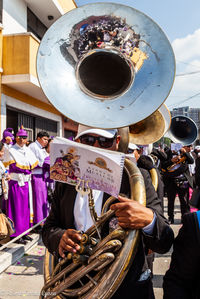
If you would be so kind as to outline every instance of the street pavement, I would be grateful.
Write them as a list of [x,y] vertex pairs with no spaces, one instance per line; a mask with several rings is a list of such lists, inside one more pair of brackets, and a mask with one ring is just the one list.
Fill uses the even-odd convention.
[[[43,261],[45,252],[45,248],[40,239],[38,244],[28,250],[23,256],[14,263],[8,267],[5,271],[0,274],[0,299],[20,299],[26,297],[29,299],[34,299],[39,298],[40,291],[42,287],[44,282],[43,277]],[[153,282],[155,293],[156,299],[162,299],[163,295],[162,286],[163,276],[169,267],[171,257],[172,247],[169,252],[163,255],[156,254],[156,255],[153,267]],[[179,202],[176,198],[175,207],[175,223],[172,227],[176,236],[181,226],[180,217],[180,211]],[[166,198],[164,202],[165,210],[165,216],[167,211],[167,202]]]
[[[172,246],[170,250],[170,251],[165,254],[159,255],[161,254],[155,254],[155,259],[153,265],[153,282],[155,297],[157,299],[162,299],[163,297],[163,288],[162,290],[163,277],[166,272],[169,268],[170,263],[171,259],[171,255],[173,248]],[[171,226],[174,232],[175,237],[176,236],[181,226],[181,217],[179,200],[180,199],[176,198],[175,203],[175,211],[174,209],[175,215],[174,224],[172,225]],[[167,200],[165,197],[164,202],[164,213],[167,219]]]
[[0,276],[0,299],[21,299],[25,297],[28,299],[34,299],[39,298],[40,291],[43,285],[43,261],[45,250],[44,244],[38,244],[30,249],[24,256],[12,265],[7,268]]

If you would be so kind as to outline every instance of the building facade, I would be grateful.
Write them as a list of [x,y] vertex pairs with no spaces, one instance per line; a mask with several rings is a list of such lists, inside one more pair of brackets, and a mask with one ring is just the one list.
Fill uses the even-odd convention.
[[174,108],[171,112],[171,116],[173,117],[175,116],[182,115],[188,117],[190,117],[195,123],[197,126],[199,130],[200,126],[200,108],[190,108],[189,106],[185,106],[185,107]]
[[0,129],[1,137],[3,130],[7,127],[12,127],[15,133],[22,124],[28,131],[30,140],[34,140],[39,130],[47,130],[51,136],[61,136],[73,134],[77,126],[74,124],[54,108],[49,102],[42,90],[37,79],[36,62],[37,51],[41,40],[45,32],[51,25],[55,21],[65,13],[72,9],[76,8],[76,3],[72,0],[0,0],[0,20],[1,24],[0,29],[0,77],[1,75],[0,94],[1,112]]

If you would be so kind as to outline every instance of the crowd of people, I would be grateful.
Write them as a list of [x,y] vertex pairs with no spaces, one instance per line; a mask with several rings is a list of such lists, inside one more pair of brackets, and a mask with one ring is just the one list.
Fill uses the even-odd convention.
[[[134,298],[155,298],[152,283],[153,261],[155,252],[163,254],[169,250],[174,242],[177,243],[170,225],[174,223],[174,204],[175,196],[179,196],[182,217],[181,220],[184,228],[188,215],[194,215],[196,223],[196,229],[195,233],[199,240],[198,212],[190,213],[189,199],[195,184],[195,162],[200,158],[196,152],[191,152],[192,148],[190,145],[181,147],[179,152],[175,152],[167,147],[164,149],[147,147],[131,144],[129,143],[128,158],[133,158],[140,170],[144,179],[146,194],[146,207],[130,200],[130,191],[127,184],[128,179],[126,173],[123,173],[122,182],[120,191],[123,195],[118,197],[118,201],[109,207],[114,211],[120,226],[124,228],[135,229],[140,229],[141,233],[141,237],[136,256],[124,280],[112,297],[112,299],[122,298],[124,296],[131,299],[134,293]],[[62,183],[57,183],[55,189],[54,198],[50,213],[44,225],[42,234],[44,244],[53,255],[58,258],[65,257],[66,252],[77,253],[80,248],[79,242],[81,238],[80,233],[83,226],[87,228],[87,224],[91,223],[89,216],[88,207],[82,204],[87,199],[87,195],[81,196],[72,186]],[[108,130],[91,128],[86,126],[79,125],[78,132],[75,141],[94,146],[116,151],[118,149],[120,138],[116,130]],[[174,275],[173,266],[176,262],[174,257],[178,247],[175,246],[172,258],[172,265],[169,272],[165,275],[164,294],[165,298],[197,298],[197,289],[198,285],[193,284],[193,290],[191,294],[189,287],[177,274],[178,270]],[[108,194],[94,191],[94,201],[98,202],[98,206],[103,204],[108,196]],[[151,178],[151,169],[155,168],[158,176],[158,187],[155,191]],[[168,197],[168,220],[164,217],[163,202],[164,196]],[[196,267],[191,278],[195,278],[196,282],[199,278],[199,274]],[[172,285],[176,285],[181,280],[179,289],[175,293]],[[169,281],[171,287],[171,291],[167,292],[165,287]],[[194,251],[199,261],[199,252],[195,247]],[[199,246],[194,238],[192,246]],[[176,278],[170,281],[170,277]],[[180,297],[178,291],[182,292]],[[184,253],[184,243],[182,250]],[[190,297],[193,293],[195,297]],[[181,297],[184,293],[185,297]],[[184,262],[182,266],[184,269]],[[188,292],[190,296],[187,297]]]
[[[173,243],[173,252],[171,257],[171,261],[169,269],[164,276],[163,283],[164,299],[187,299],[191,298],[196,299],[200,298],[200,290],[199,285],[200,277],[199,273],[200,257],[200,167],[200,146],[191,144],[187,145],[178,145],[180,150],[176,151],[168,147],[160,148],[154,148],[143,155],[143,148],[130,143],[129,153],[132,152],[137,161],[138,166],[144,167],[149,170],[155,167],[159,173],[157,192],[163,208],[163,195],[167,198],[168,206],[167,210],[169,224],[175,224],[174,213],[174,204],[176,196],[180,200],[181,223],[181,227]],[[152,255],[147,255],[147,260],[149,268],[153,269],[153,260]]]
[[[146,147],[129,143],[127,158],[132,158],[139,168],[144,179],[146,194],[146,207],[130,199],[130,191],[127,174],[123,173],[121,188],[118,200],[110,207],[115,213],[118,223],[122,228],[138,229],[142,232],[135,258],[123,282],[112,297],[112,299],[122,298],[125,294],[127,298],[135,298],[154,299],[154,295],[152,283],[154,252],[162,254],[168,251],[174,243],[171,265],[164,277],[164,298],[199,298],[199,273],[198,269],[200,258],[200,202],[192,206],[190,200],[194,189],[200,188],[200,146],[184,145],[176,152],[169,147],[159,148]],[[80,250],[79,242],[81,238],[80,232],[83,226],[87,229],[91,223],[89,207],[82,203],[87,199],[87,195],[82,195],[76,191],[74,186],[59,182],[55,184],[50,178],[50,153],[49,146],[52,139],[46,131],[39,132],[35,142],[28,143],[28,135],[22,126],[14,137],[11,128],[5,129],[0,146],[0,200],[1,210],[14,222],[15,232],[10,238],[18,236],[35,224],[41,223],[40,227],[44,244],[53,255],[58,259],[66,257],[66,252],[76,253]],[[117,151],[120,140],[117,130],[97,129],[79,125],[77,135],[74,141],[110,150]],[[174,224],[174,202],[177,195],[180,201],[181,220],[182,226],[175,240],[171,224]],[[101,207],[110,195],[98,190],[94,190],[93,196],[98,205],[100,214]],[[151,174],[151,169],[156,169],[158,180],[158,186],[156,190],[152,183]],[[164,196],[168,201],[168,220],[164,215]],[[31,240],[30,235],[26,235],[16,241],[23,244]],[[50,204],[48,199],[50,191],[55,193]]]
[[[52,140],[46,131],[42,131],[38,132],[35,142],[28,142],[28,134],[22,125],[18,132],[14,135],[12,128],[7,128],[3,133],[3,137],[0,143],[0,180],[1,184],[0,193],[0,208],[3,213],[13,221],[15,232],[10,237],[11,239],[19,236],[29,229],[32,225],[39,224],[35,229],[38,233],[41,230],[44,220],[47,216],[49,211],[50,205],[48,201],[48,194],[49,187],[53,188],[53,183],[50,179],[50,168],[49,145]],[[17,239],[16,242],[21,244],[25,244],[32,239],[30,235],[26,234],[25,235]]]

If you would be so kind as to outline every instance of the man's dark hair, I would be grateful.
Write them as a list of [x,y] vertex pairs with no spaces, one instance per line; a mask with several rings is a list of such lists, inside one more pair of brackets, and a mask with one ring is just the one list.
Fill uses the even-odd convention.
[[0,151],[3,149],[4,145],[4,144],[1,140],[0,142]]
[[41,131],[37,133],[37,138],[48,137],[49,139],[49,135],[48,132],[44,131]]

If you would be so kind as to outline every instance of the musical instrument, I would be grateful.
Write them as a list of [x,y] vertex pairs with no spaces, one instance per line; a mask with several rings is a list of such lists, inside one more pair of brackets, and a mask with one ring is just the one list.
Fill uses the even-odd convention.
[[[165,136],[169,138],[175,143],[179,143],[185,146],[192,144],[197,138],[198,134],[198,130],[197,126],[194,121],[190,118],[185,116],[176,116],[171,119],[171,125],[168,132],[167,131]],[[163,169],[163,172],[166,172],[173,175],[174,176],[179,175],[181,165],[185,162],[186,158],[185,156],[181,156],[177,161],[167,168],[167,170]]]
[[174,81],[175,67],[174,55],[170,43],[158,25],[147,16],[131,7],[112,3],[92,3],[73,10],[64,15],[51,25],[45,34],[38,49],[37,66],[38,79],[45,94],[54,107],[69,118],[79,123],[98,128],[118,128],[125,127],[143,120],[159,108],[168,96]]
[[171,125],[168,132],[166,132],[166,137],[170,138],[174,143],[180,143],[185,146],[189,145],[193,143],[194,143],[197,138],[198,134],[198,130],[197,126],[194,121],[190,118],[185,116],[180,115],[178,116],[174,116],[171,120]]
[[[115,198],[111,197],[106,201],[102,211],[102,215],[96,224],[91,227],[86,231],[80,244],[82,251],[85,251],[85,255],[89,254],[89,250],[93,250],[92,254],[89,258],[88,265],[85,261],[81,263],[81,259],[85,256],[80,254],[72,257],[69,255],[57,265],[53,265],[54,261],[52,256],[50,256],[47,252],[45,268],[45,284],[41,292],[41,298],[44,298],[45,294],[51,293],[53,294],[45,297],[49,299],[62,293],[62,296],[58,298],[79,296],[89,299],[98,298],[110,298],[111,294],[117,289],[128,271],[130,265],[135,255],[137,246],[139,239],[139,231],[132,230],[126,231],[119,227],[109,233],[104,239],[98,240],[98,236],[96,232],[96,225],[100,230],[103,230],[106,223],[115,213],[108,208]],[[139,202],[144,205],[146,200],[144,183],[139,170],[136,166],[127,159],[125,162],[125,169],[131,178],[130,184],[131,186],[131,198]],[[83,278],[88,280],[84,285],[80,284],[71,288],[70,287]],[[90,274],[91,271],[95,271],[95,275]],[[51,259],[51,267],[49,268],[50,259]],[[71,259],[73,259],[73,263],[69,263]]]
[[[64,115],[77,122],[88,126],[107,129],[112,128],[120,128],[127,132],[126,128],[143,120],[156,111],[163,103],[167,97],[173,84],[175,72],[175,64],[173,50],[167,38],[158,25],[147,16],[131,7],[113,3],[92,3],[73,10],[59,18],[46,32],[40,44],[37,57],[37,67],[38,79],[45,94],[53,106]],[[58,263],[47,270],[48,266],[45,263],[45,284],[41,292],[41,298],[69,298],[77,295],[83,298],[92,298],[104,299],[112,296],[123,280],[135,255],[139,236],[139,232],[134,230],[125,231],[119,228],[98,240],[97,232],[103,230],[104,223],[109,221],[113,214],[109,208],[112,198],[106,201],[106,206],[103,210],[103,214],[87,232],[82,237],[81,248],[88,254],[69,255]],[[145,192],[143,178],[138,168],[128,160],[125,160],[125,169],[129,176],[131,198],[145,205]],[[84,275],[82,282],[86,280],[86,284],[76,286],[76,281]],[[47,253],[52,262],[53,257]],[[126,146],[121,145],[125,152]],[[109,240],[114,240],[111,245]],[[93,270],[97,271],[92,275]]]
[[137,123],[130,126],[129,127],[129,138],[131,143],[142,145],[146,145],[151,144],[159,140],[168,130],[170,126],[171,120],[171,116],[170,112],[165,104],[163,104],[159,109],[145,119]]

